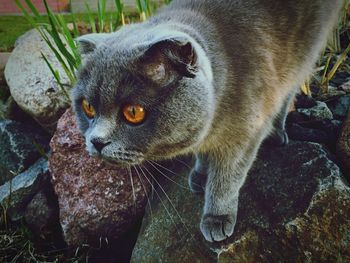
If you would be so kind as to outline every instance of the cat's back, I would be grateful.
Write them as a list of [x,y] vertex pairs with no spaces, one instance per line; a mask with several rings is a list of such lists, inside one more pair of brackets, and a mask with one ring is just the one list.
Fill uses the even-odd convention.
[[329,16],[332,12],[332,10],[336,11],[343,0],[228,0],[173,0],[171,4],[172,8],[179,9],[179,8],[186,9],[201,10],[201,12],[213,15],[216,14],[216,17],[223,19],[226,17],[234,16],[238,13],[243,13],[249,11],[248,19],[252,15],[261,14],[263,15],[265,11],[271,14],[280,16],[287,16],[295,14],[295,12],[301,12],[305,13],[318,11],[325,16]]
[[[342,0],[212,0],[173,0],[169,8],[168,14],[186,24],[193,25],[203,36],[207,36],[207,42],[214,47],[212,51],[216,53],[215,46],[220,42],[221,58],[228,61],[227,67],[253,72],[255,67],[259,68],[258,64],[270,62],[261,60],[270,56],[280,76],[287,76],[291,79],[295,77],[287,72],[293,72],[296,67],[300,71],[304,71],[309,73],[321,50],[325,43],[327,36],[337,19]],[[215,37],[208,33],[211,29],[215,30]],[[198,13],[198,17],[190,13]]]
[[[343,0],[229,0],[173,0],[169,7],[164,10],[173,19],[192,25],[200,31],[207,31],[208,23],[214,25],[215,29],[219,34],[224,42],[232,43],[236,40],[248,41],[254,45],[254,36],[259,41],[259,33],[269,35],[276,41],[285,41],[289,39],[290,42],[297,43],[304,41],[313,37],[317,41],[325,36],[335,23],[342,1]],[[312,43],[306,45],[304,49],[312,46]],[[190,13],[192,12],[197,13],[198,17]]]

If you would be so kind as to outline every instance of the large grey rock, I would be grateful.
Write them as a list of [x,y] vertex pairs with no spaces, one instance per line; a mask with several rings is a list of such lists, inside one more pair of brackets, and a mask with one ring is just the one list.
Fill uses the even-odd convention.
[[[214,244],[205,242],[199,230],[200,217],[203,203],[203,197],[193,195],[188,190],[171,183],[165,184],[167,195],[171,201],[162,193],[160,202],[158,199],[152,201],[152,211],[148,209],[145,216],[141,232],[133,252],[132,262],[276,262],[350,262],[350,189],[344,181],[338,168],[329,158],[323,147],[319,144],[302,142],[291,142],[288,146],[281,148],[262,149],[241,191],[239,204],[238,219],[233,236],[223,242]],[[172,178],[179,184],[186,184],[188,169],[179,169],[177,178]]]
[[10,88],[11,93],[14,99],[21,108],[30,115],[41,125],[50,131],[53,131],[60,116],[69,105],[69,99],[65,95],[58,85],[53,75],[42,57],[42,53],[47,57],[53,68],[57,70],[61,77],[61,81],[66,84],[69,84],[69,80],[57,59],[46,43],[35,29],[33,29],[20,38],[6,65],[5,72],[6,80]]
[[18,175],[0,187],[0,202],[3,207],[5,207],[8,214],[12,220],[17,220],[21,218],[24,214],[27,205],[31,200],[36,193],[45,185],[45,182],[48,182],[49,174],[47,159],[41,158],[32,166],[24,172]]
[[48,148],[49,136],[39,127],[8,120],[0,121],[0,185],[27,169],[37,160],[42,156],[41,150],[46,151]]

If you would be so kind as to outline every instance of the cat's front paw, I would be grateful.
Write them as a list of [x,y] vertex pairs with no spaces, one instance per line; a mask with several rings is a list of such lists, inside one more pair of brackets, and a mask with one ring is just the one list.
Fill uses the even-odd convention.
[[205,214],[202,218],[200,225],[200,228],[202,233],[207,241],[212,242],[217,241],[221,241],[227,238],[233,234],[234,228],[236,221],[236,215],[219,215]]
[[284,130],[277,130],[272,133],[266,140],[267,143],[271,145],[281,147],[286,146],[289,142],[289,140],[287,132],[283,129]]
[[189,186],[191,191],[196,194],[202,194],[204,193],[205,185],[206,185],[207,175],[199,173],[194,169],[193,168],[189,175]]

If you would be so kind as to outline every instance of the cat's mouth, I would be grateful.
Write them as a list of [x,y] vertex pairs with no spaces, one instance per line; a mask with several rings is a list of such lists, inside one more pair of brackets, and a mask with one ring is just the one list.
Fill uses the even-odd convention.
[[137,165],[142,164],[145,159],[143,154],[139,151],[131,150],[126,150],[119,148],[121,149],[110,151],[103,151],[96,157],[98,157],[111,164],[117,166],[124,166]]
[[115,158],[107,157],[102,155],[100,156],[99,156],[102,160],[114,166],[121,167],[133,165],[139,165],[143,163],[144,159],[142,158]]

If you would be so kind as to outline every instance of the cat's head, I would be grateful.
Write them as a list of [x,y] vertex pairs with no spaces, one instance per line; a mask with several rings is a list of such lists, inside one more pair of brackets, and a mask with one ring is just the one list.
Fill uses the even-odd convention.
[[160,30],[141,30],[139,35],[135,34],[138,30],[126,29],[110,34],[92,34],[83,36],[77,39],[81,52],[84,57],[84,62],[79,74],[77,83],[72,93],[73,103],[79,126],[85,137],[88,152],[93,156],[99,156],[111,162],[133,164],[139,163],[146,159],[155,159],[168,158],[191,151],[200,144],[207,134],[213,118],[214,108],[214,102],[212,86],[212,75],[209,61],[205,54],[204,49],[192,38],[183,32]]

